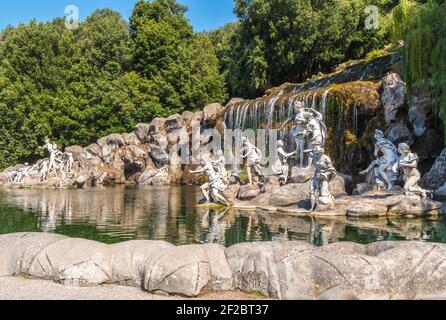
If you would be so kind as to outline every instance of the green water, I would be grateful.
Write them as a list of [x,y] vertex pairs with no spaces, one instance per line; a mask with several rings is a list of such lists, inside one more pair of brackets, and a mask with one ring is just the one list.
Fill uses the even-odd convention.
[[177,245],[201,243],[216,243],[228,246],[247,241],[302,240],[318,245],[342,241],[350,241],[364,244],[384,240],[419,240],[446,243],[446,222],[445,218],[435,219],[364,219],[293,217],[259,211],[243,212],[234,210],[220,211],[198,208],[194,207],[201,196],[197,187],[111,187],[81,190],[58,190],[0,189],[0,234],[19,232],[50,232],[69,236],[89,239],[111,244],[136,239],[163,240]]

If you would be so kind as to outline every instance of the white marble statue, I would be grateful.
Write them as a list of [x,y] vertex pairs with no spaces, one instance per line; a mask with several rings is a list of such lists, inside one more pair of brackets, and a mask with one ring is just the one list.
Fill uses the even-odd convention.
[[414,194],[422,197],[422,199],[427,199],[427,194],[431,194],[432,191],[425,190],[421,188],[418,184],[421,178],[421,174],[417,168],[419,159],[417,155],[411,152],[409,145],[405,143],[401,143],[398,147],[398,152],[400,156],[398,163],[395,165],[395,169],[401,169],[404,175],[404,187],[407,197]]
[[198,174],[205,173],[208,178],[208,182],[202,185],[201,189],[204,199],[207,204],[211,203],[211,199],[215,200],[214,201],[227,206],[230,206],[229,202],[226,199],[221,193],[227,189],[228,185],[223,181],[222,173],[215,170],[213,164],[210,159],[202,155],[201,162],[202,168],[198,170],[189,172],[193,174]]
[[49,161],[50,160],[46,159],[40,163],[39,170],[39,179],[40,183],[44,183],[47,179],[49,170]]
[[225,183],[228,184],[229,182],[229,174],[226,169],[226,160],[224,154],[222,150],[220,150],[219,152],[218,150],[217,157],[219,157],[215,160],[211,160],[215,170],[219,173]]
[[365,175],[369,174],[374,169],[375,182],[379,190],[386,189],[384,190],[390,191],[394,185],[394,184],[397,179],[397,177],[394,171],[394,166],[398,161],[397,147],[389,140],[385,138],[384,133],[380,130],[375,130],[375,136],[376,142],[374,155],[376,159],[371,164],[368,168],[360,173],[361,175]]
[[261,152],[255,145],[251,143],[247,137],[243,137],[241,140],[242,146],[242,158],[246,158],[246,170],[248,177],[249,184],[252,185],[253,183],[253,173],[260,177],[262,177],[262,172],[261,174],[262,168],[261,161],[263,156]]
[[[282,129],[294,120],[294,126],[292,130],[296,145],[296,157],[300,162],[299,166],[304,169],[305,163],[305,150],[314,148],[317,146],[324,148],[327,135],[327,129],[324,123],[322,114],[315,110],[306,108],[302,102],[296,102],[295,109],[296,111],[294,117],[290,118],[283,124]],[[309,157],[307,166],[311,167],[313,161],[311,157]]]
[[48,173],[53,173],[57,178],[57,171],[59,167],[60,162],[62,162],[62,160],[57,158],[63,154],[59,151],[56,143],[52,142],[51,143],[49,139],[47,139],[46,138],[44,147],[42,148],[48,150],[50,154],[48,166]]
[[288,160],[297,153],[295,151],[291,153],[286,153],[284,149],[284,142],[280,140],[279,140],[276,145],[277,149],[276,154],[276,161],[272,168],[273,174],[274,175],[279,177],[279,181],[281,185],[285,185],[288,181],[289,177],[289,167]]
[[316,209],[319,204],[326,206],[333,203],[334,199],[330,192],[329,187],[330,182],[336,178],[336,170],[332,164],[331,158],[324,154],[324,150],[318,146],[311,151],[314,162],[313,164],[315,169],[310,185],[310,189],[311,211],[317,210]]

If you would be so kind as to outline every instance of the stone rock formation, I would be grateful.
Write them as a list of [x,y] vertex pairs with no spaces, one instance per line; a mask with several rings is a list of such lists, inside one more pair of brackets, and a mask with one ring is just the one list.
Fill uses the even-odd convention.
[[87,287],[108,284],[118,284],[137,287],[149,292],[192,297],[198,296],[206,290],[223,291],[238,289],[247,293],[258,292],[270,298],[283,300],[316,299],[382,299],[386,300],[399,299],[446,299],[446,266],[443,262],[446,257],[446,245],[413,241],[405,242],[382,242],[366,245],[343,242],[317,247],[305,242],[277,241],[238,244],[226,249],[218,245],[192,245],[176,247],[163,241],[133,241],[112,245],[81,239],[74,239],[59,235],[36,233],[20,233],[0,236],[0,276],[27,276],[34,278],[50,280],[69,286]]

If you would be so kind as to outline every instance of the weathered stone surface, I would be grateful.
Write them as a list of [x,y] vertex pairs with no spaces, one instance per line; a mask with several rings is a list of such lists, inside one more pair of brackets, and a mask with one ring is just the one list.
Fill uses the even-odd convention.
[[[446,292],[446,282],[444,278],[446,267],[442,262],[446,253],[446,245],[440,245],[416,242],[412,243],[381,243],[368,246],[361,246],[344,243],[339,243],[320,248],[303,247],[293,252],[285,250],[287,254],[279,255],[280,259],[273,258],[276,252],[277,243],[263,243],[255,249],[253,244],[244,244],[232,247],[227,250],[228,259],[234,274],[236,288],[249,291],[258,291],[273,297],[292,300],[298,299],[413,299],[438,295],[443,296]],[[298,248],[300,244],[293,244],[293,247]]]
[[85,150],[83,147],[79,146],[72,146],[65,148],[65,152],[68,153],[72,154],[73,156],[74,161],[81,161],[85,152]]
[[173,245],[163,241],[131,241],[112,245],[111,254],[112,277],[115,283],[126,285],[139,287],[143,282],[146,262],[149,258],[155,261],[162,256],[165,252],[167,250],[174,247]]
[[388,207],[383,205],[369,203],[361,202],[356,202],[349,206],[347,210],[347,216],[353,217],[366,218],[371,218],[376,217],[387,216],[388,211]]
[[434,196],[435,196],[435,200],[440,201],[446,201],[446,182],[444,185],[436,190]]
[[399,75],[396,73],[390,73],[383,79],[381,84],[383,92],[381,96],[381,100],[383,104],[385,113],[385,119],[387,123],[390,123],[396,119],[396,116],[400,108],[405,105],[406,100],[405,98],[406,86]]
[[181,116],[182,116],[183,120],[184,120],[185,124],[190,124],[190,123],[192,120],[194,116],[194,113],[190,111],[184,111]]
[[246,101],[242,98],[240,98],[234,97],[236,98],[232,98],[228,103],[226,106],[227,107],[233,106],[233,105]]
[[156,146],[152,146],[152,147],[150,151],[150,156],[157,168],[162,168],[169,164],[169,156],[167,152],[164,148]]
[[243,201],[246,200],[251,200],[257,197],[261,194],[261,191],[257,186],[253,185],[244,185],[240,187],[240,189],[237,198]]
[[247,243],[235,245],[226,250],[226,255],[233,274],[234,284],[235,288],[239,289],[246,292],[260,292],[267,296],[281,298],[281,288],[286,283],[281,283],[277,269],[277,263],[286,258],[302,252],[315,250],[313,246],[307,243],[301,242],[263,242],[261,243]]
[[414,138],[411,132],[407,127],[406,125],[402,123],[398,123],[397,125],[393,126],[389,132],[388,137],[390,141],[391,141],[397,146],[401,143],[407,143],[410,147],[414,142]]
[[16,233],[18,234],[0,235],[0,276],[16,276],[22,274],[28,273],[32,262],[37,254],[46,247],[61,240],[66,239],[64,236],[50,234],[28,233]]
[[304,183],[309,182],[313,175],[313,170],[311,167],[307,168],[293,167],[291,173],[290,183]]
[[441,154],[436,160],[433,166],[429,172],[423,177],[422,182],[422,186],[426,188],[426,189],[435,190],[441,187],[446,181],[446,149],[444,149]]
[[154,118],[150,124],[148,133],[151,135],[157,134],[164,131],[165,129],[165,125],[166,119],[164,118]]
[[442,209],[442,203],[432,201],[427,199],[423,200],[418,196],[396,196],[391,199],[387,200],[389,207],[389,214],[393,214],[407,216],[412,216],[417,217],[421,216],[438,215],[440,210]]
[[203,288],[208,287],[215,290],[228,290],[232,289],[232,272],[226,259],[224,247],[212,244],[207,245],[194,245],[175,247],[168,250],[160,257],[155,259],[149,258],[146,262],[145,274],[143,288],[150,292],[180,293],[187,296],[197,296]]

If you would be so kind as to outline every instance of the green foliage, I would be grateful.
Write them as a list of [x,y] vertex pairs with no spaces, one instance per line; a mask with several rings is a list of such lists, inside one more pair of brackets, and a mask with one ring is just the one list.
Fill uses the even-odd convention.
[[163,106],[175,112],[186,110],[197,110],[212,102],[223,102],[227,97],[225,90],[224,79],[219,73],[219,65],[213,45],[208,36],[203,34],[194,34],[191,26],[184,15],[186,8],[172,0],[157,0],[150,2],[140,0],[135,7],[130,22],[134,51],[134,61],[135,69],[142,75],[154,83],[158,90],[158,95]]
[[433,100],[437,110],[437,113],[446,111],[446,10],[446,4],[442,1],[434,1],[432,0],[422,4],[413,1],[403,0],[399,6],[394,10],[394,29],[393,38],[396,40],[404,40],[405,44],[404,49],[404,60],[405,76],[408,87],[409,96],[416,95],[430,96]]
[[[377,0],[373,1],[353,0],[329,0],[325,1],[311,0],[236,0],[235,11],[239,18],[239,24],[227,26],[213,33],[214,44],[220,43],[223,47],[221,52],[227,53],[221,66],[227,78],[230,94],[253,98],[270,87],[286,82],[302,82],[313,74],[332,71],[336,65],[346,60],[362,58],[371,50],[382,47],[389,42],[390,35],[385,14],[396,4],[396,0]],[[364,9],[369,5],[377,5],[382,16],[380,29],[368,31],[365,27],[365,20],[368,16]]]
[[6,28],[0,35],[0,122],[0,168],[26,161],[32,161],[43,155],[39,147],[47,136],[63,147],[70,145],[87,145],[106,135],[131,131],[137,123],[150,121],[157,116],[167,116],[178,111],[198,109],[211,102],[223,102],[227,98],[223,77],[219,73],[219,63],[212,43],[207,35],[195,34],[184,15],[186,8],[171,0],[156,0],[151,2],[139,1],[135,6],[130,25],[117,13],[108,9],[98,10],[81,23],[78,30],[66,30],[63,18],[47,23],[39,23],[32,21],[26,25],[22,24],[15,28]]

